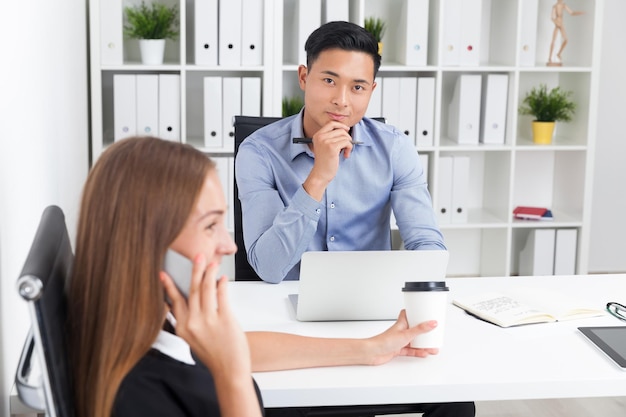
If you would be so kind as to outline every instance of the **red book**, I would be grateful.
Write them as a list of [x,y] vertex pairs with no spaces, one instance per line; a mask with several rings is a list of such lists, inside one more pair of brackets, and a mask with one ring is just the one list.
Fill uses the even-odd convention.
[[539,207],[519,206],[513,210],[514,217],[518,219],[541,220],[552,220],[552,214],[550,210],[546,208]]

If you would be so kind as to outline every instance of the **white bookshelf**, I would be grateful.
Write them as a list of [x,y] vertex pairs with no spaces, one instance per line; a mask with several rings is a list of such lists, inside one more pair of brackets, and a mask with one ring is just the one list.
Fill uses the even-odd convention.
[[[435,210],[439,210],[442,199],[439,166],[441,156],[465,156],[470,160],[467,200],[468,219],[463,223],[440,223],[451,256],[448,271],[449,276],[507,276],[519,274],[519,254],[531,228],[575,228],[578,232],[576,273],[587,273],[597,101],[601,23],[605,0],[567,0],[568,6],[586,13],[573,17],[566,14],[564,18],[569,38],[562,67],[546,67],[553,26],[548,15],[555,0],[538,0],[536,15],[530,16],[531,22],[536,22],[536,43],[524,44],[528,22],[528,0],[481,0],[479,10],[470,13],[481,18],[477,65],[443,65],[450,37],[444,26],[447,7],[456,4],[451,0],[429,0],[427,60],[423,66],[408,66],[400,63],[397,44],[402,42],[402,25],[396,23],[403,18],[404,0],[342,0],[348,3],[350,20],[361,25],[367,16],[383,17],[390,24],[384,37],[383,61],[377,81],[387,77],[435,77],[433,145],[417,147],[418,152],[429,155],[428,179]],[[180,138],[212,156],[232,157],[232,149],[227,144],[221,149],[204,148],[203,78],[212,76],[261,78],[261,115],[280,116],[282,97],[301,93],[297,83],[297,64],[293,47],[297,37],[297,0],[263,0],[263,63],[257,66],[199,66],[194,63],[194,0],[180,1],[181,35],[177,41],[167,43],[165,64],[149,67],[140,64],[136,41],[124,40],[124,60],[115,66],[101,64],[100,0],[90,0],[92,160],[96,159],[105,147],[113,142],[113,74],[180,74]],[[448,133],[449,103],[459,76],[471,75],[504,74],[508,76],[505,138],[503,144],[480,144],[462,145],[450,139]],[[573,91],[578,107],[574,121],[559,124],[552,145],[533,145],[530,134],[530,118],[517,115],[517,110],[524,94],[539,82]],[[513,220],[512,211],[516,205],[537,205],[552,208],[555,221],[538,223]],[[140,0],[106,0],[107,7],[122,7]],[[529,66],[521,56],[532,53]],[[321,0],[321,8],[328,2],[338,0]]]

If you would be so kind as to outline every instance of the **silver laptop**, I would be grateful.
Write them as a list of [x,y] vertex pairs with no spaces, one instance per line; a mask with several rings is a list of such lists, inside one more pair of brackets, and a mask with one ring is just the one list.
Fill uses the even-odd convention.
[[299,294],[290,294],[289,298],[294,306],[298,321],[395,320],[403,306],[403,295],[401,290],[406,281],[445,281],[449,253],[444,250],[390,250],[388,251],[323,251],[305,252],[301,258]]

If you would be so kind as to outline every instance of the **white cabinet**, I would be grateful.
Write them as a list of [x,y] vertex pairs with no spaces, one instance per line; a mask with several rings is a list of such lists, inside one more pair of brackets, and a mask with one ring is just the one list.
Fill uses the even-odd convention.
[[[579,16],[563,16],[569,39],[561,67],[546,66],[554,26],[549,17],[554,0],[341,0],[337,10],[331,10],[334,0],[186,0],[179,3],[181,15],[179,39],[167,43],[164,65],[155,66],[140,65],[137,41],[124,39],[120,53],[120,8],[140,0],[90,0],[92,153],[93,161],[115,138],[114,80],[116,75],[174,74],[179,76],[179,138],[216,157],[233,156],[230,116],[219,111],[230,108],[270,116],[280,116],[282,97],[302,94],[297,83],[297,67],[304,59],[298,48],[311,29],[331,16],[342,15],[361,26],[367,16],[383,17],[389,25],[383,40],[383,61],[378,77],[379,88],[399,82],[415,96],[391,100],[382,93],[376,98],[376,115],[397,121],[416,142],[417,151],[427,156],[430,188],[436,212],[449,199],[450,184],[443,180],[441,163],[451,156],[463,161],[468,175],[463,186],[463,206],[468,216],[438,216],[458,220],[440,223],[450,254],[449,275],[509,276],[519,274],[519,255],[532,228],[577,229],[576,273],[587,273],[596,118],[601,19],[605,0],[567,0],[568,7],[585,12]],[[529,116],[518,116],[518,108],[525,93],[541,83],[571,90],[578,106],[573,122],[558,124],[552,145],[536,145],[532,143]],[[516,205],[536,205],[551,208],[555,219],[549,223],[513,220],[512,211]],[[461,109],[478,116],[479,140],[472,143],[454,140],[456,130],[469,128],[454,119]],[[481,79],[479,104],[455,103],[462,80]],[[499,117],[489,127],[498,130],[497,140],[482,140],[487,122],[478,105]],[[417,113],[410,116],[399,110],[397,103],[417,103]],[[221,3],[233,8],[222,10],[221,16],[229,16],[226,26],[215,9]],[[393,114],[385,114],[384,102],[395,103]],[[433,109],[421,110],[419,103],[434,103]],[[493,91],[506,85],[506,92]],[[240,7],[241,19],[234,18]],[[206,14],[204,20],[194,12]],[[209,94],[211,89],[222,93]]]

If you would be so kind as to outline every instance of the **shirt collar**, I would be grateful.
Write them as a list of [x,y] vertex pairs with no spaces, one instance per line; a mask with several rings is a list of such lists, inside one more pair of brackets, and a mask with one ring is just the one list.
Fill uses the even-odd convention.
[[189,345],[181,338],[171,333],[161,330],[151,347],[170,357],[180,362],[190,365],[195,365],[196,362],[193,359]]

